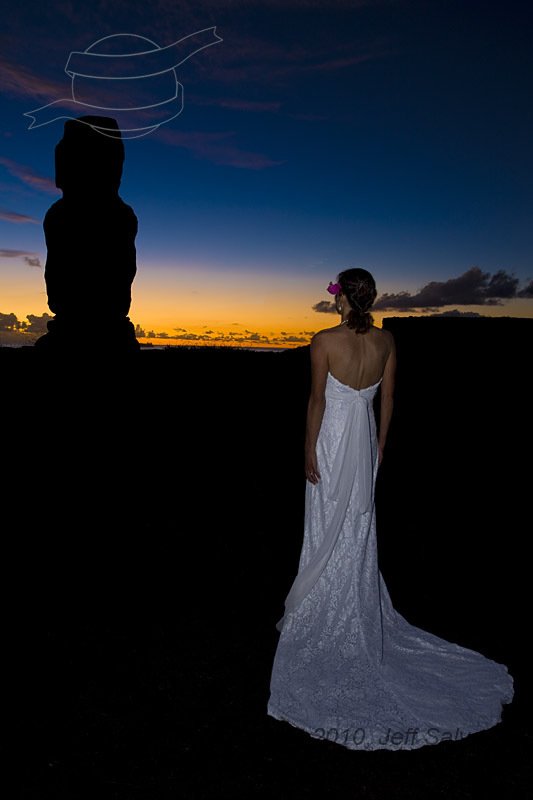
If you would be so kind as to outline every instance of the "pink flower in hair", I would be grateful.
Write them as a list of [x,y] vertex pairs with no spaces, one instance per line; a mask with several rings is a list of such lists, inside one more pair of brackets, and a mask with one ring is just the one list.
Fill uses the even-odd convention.
[[327,291],[331,294],[335,295],[341,292],[342,291],[341,287],[339,283],[334,283],[330,282],[328,288],[327,286]]

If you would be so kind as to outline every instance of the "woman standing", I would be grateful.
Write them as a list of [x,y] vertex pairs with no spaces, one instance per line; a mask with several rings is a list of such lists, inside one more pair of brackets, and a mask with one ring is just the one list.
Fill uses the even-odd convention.
[[[327,738],[352,749],[413,749],[485,730],[501,720],[502,704],[512,702],[514,682],[504,665],[413,626],[395,611],[378,567],[374,489],[392,414],[396,356],[393,335],[372,325],[370,309],[377,295],[374,279],[365,269],[350,269],[340,273],[336,284],[329,286],[342,322],[315,335],[311,343],[312,382],[307,415],[305,466],[307,480],[303,542],[297,575],[286,599],[284,615],[276,626],[281,633],[273,664],[267,714],[301,728],[316,738]],[[378,436],[372,402],[381,385],[380,431]]]

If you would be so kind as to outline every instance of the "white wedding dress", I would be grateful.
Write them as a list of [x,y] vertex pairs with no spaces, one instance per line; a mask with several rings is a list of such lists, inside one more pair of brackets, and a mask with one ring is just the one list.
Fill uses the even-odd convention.
[[267,713],[278,720],[283,720],[315,736],[358,750],[413,749],[447,740],[456,740],[501,722],[502,705],[513,699],[513,680],[506,667],[472,650],[447,641],[408,623],[394,608],[378,567],[374,491],[378,468],[377,435],[372,402],[381,382],[357,391],[328,374],[324,415],[317,442],[318,484],[306,483],[304,536],[297,575],[285,602],[285,615],[275,626],[281,631],[273,664]]

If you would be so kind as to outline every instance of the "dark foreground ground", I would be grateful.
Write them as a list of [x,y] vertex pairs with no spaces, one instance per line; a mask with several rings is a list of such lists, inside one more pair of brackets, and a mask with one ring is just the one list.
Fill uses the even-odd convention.
[[515,680],[515,701],[504,709],[503,722],[487,732],[410,752],[353,752],[266,716],[271,666],[278,638],[275,625],[296,570],[303,533],[304,487],[302,452],[309,374],[308,347],[280,354],[206,350],[142,352],[126,362],[108,364],[102,358],[49,360],[30,350],[0,352],[3,382],[2,533],[2,671],[6,774],[13,769],[16,788],[9,796],[24,798],[289,798],[417,798],[530,797],[531,695],[525,644],[528,639],[530,500],[530,397],[525,389],[532,329],[531,320],[388,320],[397,340],[399,363],[395,415],[376,490],[380,566],[397,609],[413,623],[506,664]]

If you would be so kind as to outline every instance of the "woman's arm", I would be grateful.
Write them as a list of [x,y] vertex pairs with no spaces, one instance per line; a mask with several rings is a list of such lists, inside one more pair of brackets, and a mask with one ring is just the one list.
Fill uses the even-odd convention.
[[382,378],[381,391],[380,426],[378,441],[378,454],[379,464],[381,464],[387,436],[392,416],[396,366],[396,350],[394,338],[390,332],[391,347]]
[[325,408],[325,389],[329,364],[327,353],[324,332],[320,332],[312,338],[310,347],[311,365],[311,389],[308,403],[305,445],[305,472],[307,479],[315,485],[321,477],[317,465],[316,446]]

